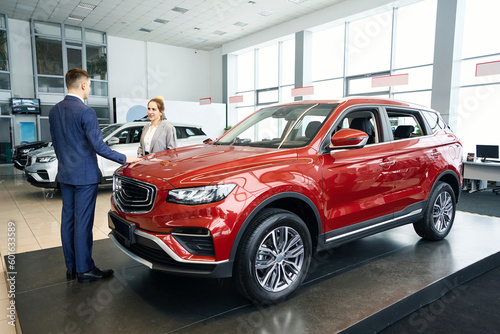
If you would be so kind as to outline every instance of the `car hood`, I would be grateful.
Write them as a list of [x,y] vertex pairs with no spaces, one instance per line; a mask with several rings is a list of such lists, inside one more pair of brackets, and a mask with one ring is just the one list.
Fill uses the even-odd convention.
[[34,142],[27,143],[25,144],[21,144],[14,147],[14,149],[20,150],[22,149],[39,148],[44,147],[50,144],[50,142],[44,141],[36,141]]
[[51,146],[47,147],[43,147],[45,148],[38,149],[27,154],[30,155],[28,156],[35,157],[47,156],[54,155],[55,157],[55,152],[53,147]]
[[188,187],[206,185],[218,180],[230,178],[238,174],[258,169],[291,163],[297,160],[297,149],[275,149],[219,145],[197,145],[187,147],[164,151],[158,154],[152,154],[145,157],[141,162],[128,165],[120,171],[123,175],[148,181],[152,176],[166,181],[174,188]]

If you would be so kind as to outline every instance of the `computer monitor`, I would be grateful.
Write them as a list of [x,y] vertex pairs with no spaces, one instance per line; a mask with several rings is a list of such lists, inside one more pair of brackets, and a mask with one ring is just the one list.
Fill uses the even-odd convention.
[[476,145],[476,157],[481,158],[482,158],[482,161],[486,161],[487,158],[494,159],[498,159],[499,157],[499,146],[497,145]]
[[12,112],[14,114],[20,113],[31,114],[40,114],[41,110],[40,105],[40,99],[32,98],[11,98],[11,102]]

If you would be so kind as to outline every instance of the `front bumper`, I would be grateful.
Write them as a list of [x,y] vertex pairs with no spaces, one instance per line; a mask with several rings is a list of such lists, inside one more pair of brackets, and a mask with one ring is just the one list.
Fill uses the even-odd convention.
[[136,229],[135,225],[123,219],[111,211],[108,213],[108,222],[111,229],[109,236],[115,245],[126,254],[138,262],[154,270],[160,271],[183,276],[200,276],[214,278],[219,278],[230,277],[232,274],[232,262],[228,260],[220,261],[204,261],[183,259],[158,237],[145,231]]
[[57,181],[52,181],[50,180],[50,176],[46,170],[38,170],[34,172],[27,171],[25,167],[24,171],[24,175],[25,175],[28,182],[32,185],[37,187],[46,188],[57,188],[58,186]]

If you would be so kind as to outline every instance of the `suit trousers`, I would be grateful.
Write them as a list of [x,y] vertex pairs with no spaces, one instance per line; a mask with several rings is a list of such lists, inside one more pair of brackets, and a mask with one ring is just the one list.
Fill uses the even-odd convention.
[[89,185],[78,185],[60,184],[63,203],[61,225],[61,236],[63,251],[67,268],[75,268],[78,273],[86,272],[92,269],[95,265],[92,256],[93,235],[92,231],[94,223],[94,217],[98,188],[98,183]]

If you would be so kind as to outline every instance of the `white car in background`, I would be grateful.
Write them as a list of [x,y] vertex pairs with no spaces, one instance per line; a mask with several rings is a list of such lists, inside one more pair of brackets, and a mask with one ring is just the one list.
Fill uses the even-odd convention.
[[[29,153],[24,172],[28,182],[34,186],[46,188],[58,188],[57,182],[58,162],[53,147],[46,147]],[[136,156],[143,127],[150,122],[129,122],[131,123],[113,124],[102,129],[103,139],[112,149],[131,157]],[[168,122],[176,128],[177,142],[178,147],[207,143],[210,141],[200,126]],[[112,183],[113,172],[121,165],[97,155],[98,164],[101,174],[101,183]]]

